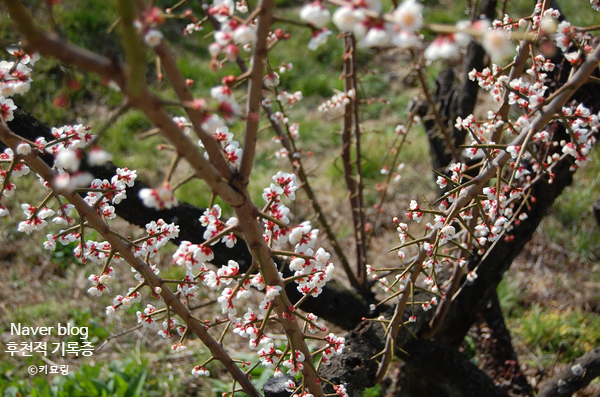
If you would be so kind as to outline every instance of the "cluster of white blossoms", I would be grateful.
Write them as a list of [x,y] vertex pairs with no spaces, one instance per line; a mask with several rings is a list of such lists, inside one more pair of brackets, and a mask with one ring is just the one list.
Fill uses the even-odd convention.
[[238,222],[236,217],[232,217],[226,222],[220,221],[221,213],[221,209],[219,205],[214,205],[211,209],[207,209],[204,213],[202,217],[200,217],[200,222],[206,229],[203,236],[204,240],[209,241],[214,239],[215,240],[210,244],[213,245],[220,241],[214,237],[222,235],[221,242],[226,244],[227,248],[232,248],[238,240],[233,232],[225,234],[223,232],[226,227],[230,228],[236,226]]
[[47,207],[38,208],[24,202],[21,206],[27,219],[19,223],[18,227],[18,231],[30,234],[34,231],[41,230],[49,224],[45,220],[45,219],[55,214],[55,212]]
[[281,226],[281,223],[287,225],[291,222],[287,215],[290,213],[290,209],[281,202],[282,198],[284,197],[290,200],[295,200],[295,193],[299,186],[296,180],[296,175],[280,171],[272,178],[275,183],[271,183],[269,187],[264,189],[262,197],[267,204],[267,213],[272,219],[263,219],[265,230],[265,238],[278,246],[283,246],[288,240],[289,228]]
[[149,208],[153,208],[158,210],[169,209],[178,205],[178,201],[168,182],[157,188],[144,188],[140,189],[138,194],[143,203],[143,205]]
[[[211,94],[212,98],[217,101],[217,108],[220,115],[206,112],[201,124],[202,129],[220,143],[226,160],[233,169],[240,167],[243,149],[240,146],[239,142],[233,139],[234,135],[228,129],[224,122],[233,122],[241,113],[240,107],[236,100],[232,90],[228,85],[222,85],[211,88]],[[174,191],[172,190],[169,182],[164,182],[159,188],[144,188],[139,190],[139,196],[145,206],[151,208],[160,210],[173,208],[179,204]],[[172,119],[186,136],[190,136],[192,129],[192,125],[185,117],[177,116]],[[194,102],[200,110],[206,109],[206,101],[199,99]],[[200,147],[205,148],[201,139],[198,143]],[[204,152],[205,158],[209,157],[207,152]]]
[[[18,178],[28,174],[30,171],[29,167],[23,163],[18,163],[14,161],[15,156],[13,150],[9,148],[6,148],[3,153],[0,153],[0,165],[5,164],[10,164],[10,169],[6,170],[0,166],[0,183],[2,183],[1,196],[8,197],[12,197],[16,189],[16,184],[11,181],[10,177]],[[0,204],[0,216],[4,216],[8,215],[8,210]]]
[[19,59],[16,61],[0,61],[0,116],[7,121],[11,121],[13,117],[12,112],[16,107],[11,99],[7,99],[17,94],[24,94],[29,91],[32,80],[31,75],[32,69],[26,65],[34,66],[35,61],[39,59],[39,54],[28,55],[20,49],[15,47],[8,51]]
[[235,61],[239,52],[239,45],[246,50],[250,50],[257,40],[257,34],[254,22],[243,24],[239,22],[235,19],[229,18],[233,13],[233,8],[224,5],[233,1],[229,0],[219,1],[217,0],[209,10],[215,9],[215,4],[220,3],[221,9],[231,10],[231,14],[213,14],[220,16],[216,19],[221,23],[220,29],[215,32],[214,37],[215,41],[209,45],[209,52],[213,59],[216,59],[220,54],[224,53],[230,61]]
[[[481,73],[474,71],[470,74],[482,87],[492,91],[500,81],[510,88],[509,102],[520,106],[523,114],[516,117],[511,115],[506,123],[508,134],[529,132],[528,151],[523,146],[512,144],[497,144],[489,140],[492,133],[504,126],[505,122],[492,112],[488,116],[488,121],[476,121],[473,115],[457,119],[455,128],[469,131],[473,140],[466,153],[471,157],[479,156],[483,161],[497,156],[504,151],[510,155],[511,159],[508,177],[483,188],[470,204],[458,210],[454,218],[448,219],[445,212],[457,198],[466,196],[471,177],[466,177],[467,165],[455,162],[449,166],[445,175],[438,175],[437,186],[448,191],[440,198],[439,210],[430,208],[424,213],[415,200],[411,201],[405,217],[420,222],[425,214],[431,214],[434,223],[427,223],[426,231],[433,232],[425,238],[417,239],[411,236],[407,223],[398,223],[400,243],[398,254],[401,261],[407,254],[401,249],[412,245],[420,246],[426,256],[422,263],[424,278],[423,283],[434,296],[431,301],[422,303],[424,310],[428,310],[438,302],[437,274],[451,264],[456,264],[462,268],[468,262],[462,256],[462,249],[472,250],[482,256],[492,243],[503,237],[506,242],[515,239],[510,233],[515,226],[528,219],[526,204],[535,202],[535,198],[527,194],[527,189],[533,181],[546,176],[548,183],[552,183],[554,178],[553,167],[567,157],[572,157],[571,171],[586,163],[600,127],[600,114],[594,114],[581,103],[563,107],[562,114],[555,116],[555,121],[564,120],[572,141],[558,140],[556,129],[551,126],[531,133],[530,116],[524,112],[539,110],[544,103],[546,74],[554,69],[554,64],[538,54],[527,73],[530,77],[511,80],[501,80],[498,67],[494,65],[494,74],[488,68]],[[398,293],[403,291],[408,282],[406,275],[399,276],[393,283],[384,278],[379,278],[373,268],[369,268],[367,273],[372,274],[386,292]],[[474,282],[477,278],[476,270],[465,271],[467,282]],[[548,153],[548,147],[550,150],[542,164],[535,152]],[[467,226],[474,218],[474,208],[479,210],[475,222]],[[453,242],[459,235],[464,242],[460,244]],[[584,41],[578,45],[587,45]],[[505,182],[510,179],[511,185]]]
[[329,100],[323,103],[318,107],[318,111],[323,112],[330,112],[335,113],[335,115],[341,114],[341,113],[346,105],[350,104],[351,100],[356,97],[356,93],[354,89],[351,89],[347,92],[341,92],[337,93]]
[[[85,153],[84,149],[97,137],[91,133],[91,126],[79,125],[68,125],[58,128],[52,128],[51,132],[55,140],[48,143],[45,138],[38,138],[35,142],[37,150],[45,151],[54,155],[54,163],[55,167],[58,172],[51,184],[60,191],[70,192],[78,188],[85,188],[89,186],[93,179],[92,175],[79,169]],[[97,147],[90,148],[86,158],[88,164],[92,166],[99,166],[111,160],[112,156],[105,151]],[[131,182],[135,181],[135,170],[133,174],[127,176],[128,179],[133,178]]]
[[288,106],[292,107],[299,101],[303,99],[303,96],[301,91],[296,91],[296,92],[292,94],[287,92],[288,91],[282,91],[278,94],[277,99],[280,103],[290,105]]
[[[117,264],[123,261],[119,254],[115,253],[108,242],[97,242],[89,240],[85,243],[83,253],[80,244],[75,250],[76,255],[99,265],[104,265],[102,273],[98,275],[91,274],[88,279],[93,285],[87,292],[93,296],[101,296],[103,292],[108,291],[107,285],[114,279],[114,270],[109,264],[113,263]],[[146,224],[146,235],[132,242],[134,254],[141,258],[152,258],[171,240],[179,236],[179,227],[173,223],[169,224],[160,219]],[[117,317],[119,307],[127,307],[136,302],[141,302],[142,296],[138,288],[130,288],[126,296],[118,295],[114,297],[112,305],[106,308],[107,317]],[[143,315],[138,312],[138,321],[149,327],[153,322],[152,315],[156,310],[149,304]],[[131,267],[137,281],[145,283],[144,277]],[[161,272],[156,265],[150,265],[151,270],[157,275]],[[153,292],[157,295],[161,293],[160,287]]]
[[[394,11],[386,15],[383,19],[373,16],[382,13],[382,6],[380,0],[360,0],[338,7],[333,14],[332,21],[341,32],[352,32],[358,40],[358,47],[378,47],[391,45],[407,49],[421,46],[423,38],[418,32],[424,25],[422,14],[423,5],[418,0],[406,0],[397,6]],[[424,50],[424,57],[431,61],[439,59],[456,59],[460,57],[460,49],[465,47],[470,39],[470,34],[474,34],[481,41],[484,48],[496,62],[503,60],[515,53],[509,32],[501,26],[492,28],[489,22],[481,20],[474,23],[467,21],[462,21],[457,24],[454,33],[441,34]],[[303,7],[300,11],[300,18],[308,23],[313,29],[313,36],[309,44],[309,49],[315,49],[326,42],[327,38],[331,33],[325,26],[329,23],[331,13],[323,4],[321,0],[316,0]]]
[[[240,116],[241,112],[240,108],[233,93],[233,90],[227,85],[223,85],[211,88],[211,96],[218,101],[218,109],[222,116],[229,122]],[[206,132],[213,133],[213,131],[208,131]]]
[[[561,140],[559,144],[562,148],[562,153],[570,156],[574,158],[576,164],[571,168],[573,170],[586,164],[593,146],[598,142],[596,137],[600,128],[600,112],[597,114],[592,114],[590,110],[580,103],[575,109],[564,107],[562,111],[569,121],[569,125],[574,141],[568,142]],[[551,166],[554,161],[552,157],[548,156],[546,163]]]
[[[220,292],[217,301],[225,318],[215,319],[215,323],[226,321],[231,323],[233,334],[249,340],[249,346],[254,349],[258,349],[258,357],[262,364],[269,368],[276,368],[275,375],[282,376],[281,368],[286,368],[289,374],[298,375],[303,367],[304,355],[298,351],[287,353],[288,357],[282,357],[283,352],[275,348],[275,344],[260,325],[269,314],[272,308],[272,303],[282,292],[282,286],[265,285],[261,273],[251,274],[242,274],[238,263],[231,260],[225,265],[212,271],[210,261],[215,258],[210,245],[220,241],[226,244],[233,239],[232,229],[236,227],[237,221],[234,217],[226,222],[221,220],[222,213],[220,206],[216,205],[207,209],[200,219],[201,224],[206,228],[204,238],[207,242],[200,244],[193,244],[186,241],[182,242],[173,256],[175,263],[186,268],[187,273],[185,278],[178,286],[178,291],[190,299],[194,298],[199,288],[199,283],[212,290]],[[264,189],[263,198],[267,204],[264,210],[267,216],[263,218],[265,232],[264,239],[273,247],[282,247],[287,243],[295,245],[295,254],[292,258],[290,268],[295,271],[294,279],[299,285],[299,289],[306,294],[318,295],[326,281],[330,279],[334,266],[328,261],[330,256],[321,247],[314,253],[318,230],[313,230],[309,221],[290,229],[289,209],[282,203],[282,199],[294,200],[298,186],[295,175],[279,171],[274,177],[269,187]],[[322,340],[326,343],[321,355],[323,362],[327,362],[332,354],[339,354],[343,351],[344,339],[331,334]],[[327,330],[312,313],[304,315],[307,330],[312,333]],[[155,311],[150,309],[138,313],[140,323],[150,324]],[[249,298],[258,291],[264,291],[263,299],[256,308],[251,306]],[[197,376],[208,375],[204,365],[194,367],[192,373]],[[238,312],[240,306],[245,308],[245,314],[240,318]],[[166,333],[164,326],[162,331]]]

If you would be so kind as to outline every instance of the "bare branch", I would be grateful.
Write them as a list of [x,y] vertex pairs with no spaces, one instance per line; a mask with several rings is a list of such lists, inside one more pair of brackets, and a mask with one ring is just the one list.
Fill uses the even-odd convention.
[[[348,34],[344,40],[344,86],[346,94],[354,89],[354,98],[350,98],[349,102],[345,105],[342,129],[342,159],[346,184],[348,190],[352,216],[356,249],[356,271],[355,276],[360,289],[366,290],[366,238],[364,224],[364,209],[362,203],[362,176],[360,165],[360,132],[358,128],[358,115],[356,79],[356,56],[355,47],[356,41],[353,34]],[[352,160],[352,132],[353,128],[355,133],[355,140],[356,158]]]
[[[203,143],[211,161],[219,171],[224,178],[231,179],[231,170],[224,158],[222,149],[215,139],[204,131],[201,126],[203,117],[203,113],[188,106],[185,109],[194,129],[194,130]],[[166,75],[174,89],[176,94],[181,102],[193,103],[194,98],[173,57],[165,40],[162,40],[160,45],[154,48],[155,52],[160,59],[161,63]]]
[[239,181],[242,186],[246,186],[248,182],[253,167],[258,137],[258,127],[260,119],[260,109],[262,97],[263,77],[265,60],[268,50],[268,44],[266,39],[270,31],[272,20],[272,16],[274,5],[274,0],[262,0],[259,6],[260,10],[257,31],[258,40],[254,51],[252,68],[250,78],[247,105],[247,116],[244,142],[242,158],[239,173]]
[[561,371],[552,378],[543,384],[537,397],[566,397],[570,396],[577,391],[587,386],[591,381],[600,376],[600,348],[597,348],[587,353],[582,357],[576,360]]

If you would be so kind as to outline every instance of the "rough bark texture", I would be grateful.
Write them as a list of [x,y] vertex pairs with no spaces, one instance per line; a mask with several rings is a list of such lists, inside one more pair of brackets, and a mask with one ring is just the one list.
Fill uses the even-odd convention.
[[291,381],[295,382],[295,378],[289,375],[285,375],[281,377],[275,377],[271,378],[267,381],[263,387],[263,390],[265,397],[287,397],[291,396],[292,392],[288,391],[286,387],[286,382]]
[[[335,384],[345,384],[348,392],[351,397],[357,397],[366,388],[374,386],[372,380],[377,370],[377,362],[371,358],[384,348],[384,330],[380,322],[365,321],[354,330],[345,336],[346,338],[345,348],[343,354],[337,357],[329,364],[321,366],[320,375],[328,379]],[[326,393],[332,393],[334,389],[325,387]]]

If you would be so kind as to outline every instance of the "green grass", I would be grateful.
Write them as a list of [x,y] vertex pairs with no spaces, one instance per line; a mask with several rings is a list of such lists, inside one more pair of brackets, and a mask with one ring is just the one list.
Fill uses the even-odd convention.
[[542,353],[542,357],[554,356],[558,355],[560,362],[566,363],[580,357],[597,346],[597,342],[600,338],[600,318],[593,313],[586,313],[579,310],[561,310],[544,308],[537,303],[524,311],[522,316],[509,320],[512,335],[519,341],[534,349],[539,348]]
[[505,315],[513,318],[517,318],[523,315],[523,302],[526,291],[515,278],[511,278],[506,275],[497,287],[497,293],[500,305]]
[[4,390],[4,397],[30,396],[35,397],[83,397],[106,396],[132,397],[145,396],[162,396],[164,392],[163,385],[150,378],[149,364],[147,360],[140,363],[132,359],[124,361],[114,361],[110,363],[99,363],[95,365],[84,365],[77,371],[71,372],[67,375],[56,376],[51,382],[47,382],[43,377],[35,377],[31,383],[24,380],[13,380],[0,377],[0,389]]

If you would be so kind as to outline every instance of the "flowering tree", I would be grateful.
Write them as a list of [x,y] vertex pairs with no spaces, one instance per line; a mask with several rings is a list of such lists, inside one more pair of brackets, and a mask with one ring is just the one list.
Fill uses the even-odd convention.
[[[598,129],[598,99],[584,96],[579,88],[594,81],[600,53],[587,29],[574,27],[545,1],[537,4],[529,17],[513,20],[507,14],[496,20],[496,1],[468,5],[471,19],[449,27],[427,23],[421,16],[423,4],[408,0],[385,11],[379,1],[318,0],[302,6],[297,20],[277,16],[273,0],[262,0],[256,4],[219,0],[209,4],[201,0],[203,15],[181,10],[183,1],[164,11],[141,0],[117,1],[124,63],[70,44],[53,32],[40,30],[21,1],[3,1],[23,40],[23,48],[12,49],[13,60],[0,62],[0,140],[7,146],[2,155],[2,196],[11,201],[20,178],[32,171],[40,177],[48,196],[39,204],[22,203],[25,218],[17,228],[27,234],[47,228],[50,217],[60,230],[49,229],[44,247],[52,251],[59,244],[79,242],[74,255],[99,267],[90,277],[89,295],[101,296],[126,263],[134,268],[138,282],[106,308],[107,317],[118,316],[131,303],[143,301],[147,308],[137,313],[139,323],[166,339],[178,338],[171,348],[182,351],[187,337],[193,332],[210,350],[212,356],[189,370],[195,376],[210,376],[206,363],[217,359],[233,378],[232,394],[261,395],[247,374],[260,364],[274,370],[273,388],[263,392],[321,396],[326,394],[353,395],[383,379],[395,354],[403,360],[402,390],[409,395],[507,395],[456,350],[476,316],[493,297],[499,280],[577,168],[586,162]],[[417,116],[433,115],[426,121],[435,176],[442,193],[434,204],[412,200],[408,208],[394,218],[399,237],[397,264],[376,263],[369,251],[375,219],[368,219],[364,195],[366,185],[361,148],[361,103],[357,49],[395,46],[408,53],[423,91],[422,101],[411,108],[405,124],[397,126],[391,161],[380,169],[387,177],[377,209],[385,207],[398,154]],[[10,96],[27,93],[34,71],[35,54],[51,57],[99,75],[121,92],[125,108],[138,108],[176,151],[163,185],[155,187],[141,186],[135,170],[113,167],[92,128],[79,125],[43,130],[18,112]],[[344,89],[318,108],[341,116],[342,164],[351,208],[355,251],[351,257],[344,251],[319,202],[299,148],[299,127],[285,112],[303,97],[300,92],[292,94],[280,89],[280,77],[268,56],[286,41],[285,23],[306,26],[308,50],[326,44],[331,19],[343,44]],[[184,35],[194,34],[208,25],[214,32],[208,49],[215,74],[226,61],[239,65],[239,74],[224,77],[208,98],[195,98],[160,29],[173,17],[189,19]],[[258,132],[266,123],[282,146],[276,156],[290,159],[289,169],[275,171],[258,204],[248,190],[257,155]],[[547,383],[540,395],[573,392],[598,375],[598,356],[595,350]],[[231,208],[236,217],[223,220],[219,204],[203,210],[178,202],[174,191],[192,179],[201,179],[207,188]],[[178,98],[175,102],[159,97],[144,79],[148,48],[155,53],[161,78],[166,78]],[[170,240],[179,245],[172,260],[188,272],[183,280],[162,279],[153,258]],[[437,60],[462,63],[464,78],[452,96],[454,74],[449,68],[439,76],[437,93],[428,92],[426,80],[426,65]],[[301,188],[310,200],[316,220],[292,224],[289,205]],[[198,290],[215,290],[219,308],[217,318],[198,318]],[[254,364],[242,361],[223,346],[234,337],[246,338],[256,357]],[[141,236],[121,236],[109,223],[117,214],[146,229]],[[478,89],[495,103],[484,121],[473,116]],[[344,337],[327,332],[319,317],[353,331]],[[179,161],[186,161],[193,172],[175,184],[175,169]],[[229,130],[228,125],[244,124],[241,142]],[[188,117],[173,117],[166,107],[180,106]],[[333,253],[320,246],[318,223]],[[423,40],[422,30],[438,34],[428,46]],[[523,393],[531,395],[531,387],[519,377]],[[91,228],[99,234],[101,241],[87,239]],[[335,267],[346,284],[333,280]],[[505,355],[516,358],[508,341]],[[340,302],[353,313],[340,313]],[[273,335],[286,335],[281,345]],[[374,287],[384,294],[374,298]]]

